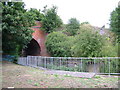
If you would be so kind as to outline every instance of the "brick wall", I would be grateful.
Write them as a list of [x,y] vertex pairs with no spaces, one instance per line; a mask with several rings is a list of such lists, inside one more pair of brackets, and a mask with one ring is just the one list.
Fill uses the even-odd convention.
[[36,26],[34,26],[33,25],[32,30],[36,31],[32,34],[33,37],[38,43],[40,45],[41,51],[40,55],[43,56],[50,56],[50,55],[47,51],[45,44],[45,40],[46,40],[47,33],[44,32],[46,31],[40,30],[40,27],[43,25],[38,21],[36,21]]

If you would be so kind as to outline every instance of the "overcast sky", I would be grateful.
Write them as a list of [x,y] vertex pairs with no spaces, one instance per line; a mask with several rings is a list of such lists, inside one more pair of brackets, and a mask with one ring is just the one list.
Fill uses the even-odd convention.
[[25,1],[26,7],[25,7],[26,9],[33,8],[39,9],[43,10],[43,8],[46,4],[48,7],[52,7],[52,5],[56,5],[58,8],[58,15],[60,16],[64,23],[67,23],[69,19],[73,17],[77,18],[80,22],[80,23],[86,21],[88,21],[91,25],[101,27],[104,25],[108,28],[109,26],[110,25],[106,23],[109,23],[110,15],[110,14],[118,5],[119,0],[23,0],[24,3]]

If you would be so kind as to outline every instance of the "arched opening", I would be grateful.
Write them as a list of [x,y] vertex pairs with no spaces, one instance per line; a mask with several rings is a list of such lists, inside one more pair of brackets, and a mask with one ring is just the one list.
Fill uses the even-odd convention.
[[40,47],[38,43],[35,39],[33,39],[30,41],[31,42],[27,44],[27,48],[26,48],[22,51],[24,51],[24,54],[22,55],[26,56],[30,55],[31,56],[39,56],[40,55],[40,51],[41,51]]

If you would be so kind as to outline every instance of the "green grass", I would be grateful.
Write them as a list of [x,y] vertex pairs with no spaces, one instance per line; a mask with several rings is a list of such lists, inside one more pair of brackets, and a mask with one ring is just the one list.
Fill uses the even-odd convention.
[[55,78],[56,77],[60,76],[58,74],[54,74]]
[[72,76],[67,74],[65,75],[63,76],[65,77],[72,77]]
[[34,80],[27,80],[27,81],[30,85],[33,81]]
[[100,76],[96,76],[93,78],[100,78]]
[[39,86],[39,83],[34,83],[34,86]]

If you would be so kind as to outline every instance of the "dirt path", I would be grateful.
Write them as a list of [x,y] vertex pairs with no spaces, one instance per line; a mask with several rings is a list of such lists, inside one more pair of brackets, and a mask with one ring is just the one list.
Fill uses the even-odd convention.
[[2,69],[3,73],[2,80],[3,78],[2,83],[2,87],[5,88],[9,87],[22,88],[118,88],[118,78],[117,76],[111,77],[99,75],[97,75],[92,78],[86,78],[74,77],[67,75],[60,75],[56,74],[50,75],[52,74],[48,74],[44,73],[47,71],[43,70],[42,70],[30,67],[24,66],[19,65],[8,62],[3,62]]
[[86,78],[93,78],[95,75],[95,73],[91,73],[81,72],[73,72],[69,71],[55,70],[51,70],[47,71],[47,69],[45,73],[48,74],[53,74],[62,75],[66,75],[75,77]]

